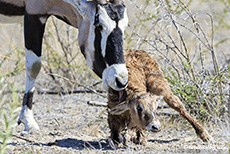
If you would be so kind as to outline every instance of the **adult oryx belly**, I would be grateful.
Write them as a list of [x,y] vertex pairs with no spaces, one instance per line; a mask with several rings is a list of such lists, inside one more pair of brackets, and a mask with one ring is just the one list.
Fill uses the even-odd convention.
[[14,23],[19,22],[23,20],[23,14],[24,16],[25,9],[24,4],[25,6],[24,0],[0,0],[0,23]]
[[0,23],[15,23],[23,21],[23,16],[9,16],[0,14]]

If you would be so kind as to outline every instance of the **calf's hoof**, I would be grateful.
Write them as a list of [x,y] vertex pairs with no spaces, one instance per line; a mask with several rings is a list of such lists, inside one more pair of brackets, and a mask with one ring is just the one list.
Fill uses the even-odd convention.
[[124,136],[121,134],[116,132],[112,132],[111,135],[111,145],[115,147],[115,148],[120,147],[124,144],[125,144],[126,140]]
[[204,128],[202,131],[197,132],[197,134],[201,139],[203,142],[214,142],[214,140]]
[[141,145],[145,146],[147,142],[147,140],[145,139],[137,139],[137,138],[133,140],[133,143],[140,145]]

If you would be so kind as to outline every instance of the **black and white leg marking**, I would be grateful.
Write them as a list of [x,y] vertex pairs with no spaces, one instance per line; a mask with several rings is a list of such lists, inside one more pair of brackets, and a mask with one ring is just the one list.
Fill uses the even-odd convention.
[[34,91],[34,87],[36,80],[41,68],[41,52],[42,40],[44,32],[45,24],[47,17],[45,17],[37,15],[30,15],[26,13],[25,15],[24,22],[25,45],[26,49],[25,48],[26,64],[26,87],[20,116],[18,122],[19,125],[21,122],[25,124],[25,128],[24,133],[28,133],[30,129],[36,129],[34,130],[39,131],[39,127],[34,118],[32,110],[33,95]]

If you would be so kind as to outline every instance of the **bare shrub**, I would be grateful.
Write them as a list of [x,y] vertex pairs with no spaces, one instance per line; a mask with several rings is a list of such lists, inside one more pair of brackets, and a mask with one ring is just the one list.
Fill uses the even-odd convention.
[[[126,48],[142,49],[147,51],[160,63],[169,82],[171,83],[173,91],[185,104],[192,114],[196,115],[200,118],[212,117],[224,115],[229,109],[229,100],[230,84],[229,82],[230,72],[228,59],[224,56],[229,55],[227,51],[222,51],[218,46],[224,42],[226,43],[227,38],[222,38],[219,40],[218,28],[212,14],[205,14],[205,16],[200,16],[191,12],[189,8],[192,4],[192,1],[171,0],[173,1],[161,0],[155,1],[151,0],[139,1],[129,0],[128,3],[131,7],[131,12],[135,12],[135,18],[131,19],[131,23],[129,28],[126,32]],[[223,53],[222,56],[219,52]]]
[[67,25],[57,21],[58,20],[53,17],[50,18],[46,27],[46,32],[44,36],[44,44],[43,49],[45,49],[43,52],[43,68],[46,74],[51,77],[55,84],[52,86],[54,90],[61,91],[68,91],[76,89],[80,85],[68,81],[63,78],[67,78],[70,80],[74,80],[80,83],[87,85],[94,85],[95,81],[100,79],[88,68],[83,56],[80,51],[77,38],[78,34],[77,30],[73,27]]

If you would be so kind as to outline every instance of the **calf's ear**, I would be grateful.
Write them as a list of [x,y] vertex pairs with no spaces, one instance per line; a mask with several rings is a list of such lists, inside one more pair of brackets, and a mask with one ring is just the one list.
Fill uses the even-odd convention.
[[120,104],[115,107],[114,108],[109,110],[109,113],[112,115],[119,115],[129,110],[130,109],[128,104],[127,103],[124,103]]

